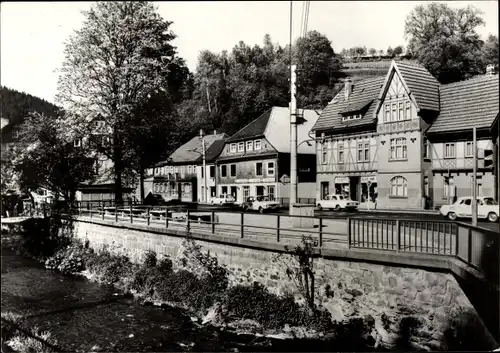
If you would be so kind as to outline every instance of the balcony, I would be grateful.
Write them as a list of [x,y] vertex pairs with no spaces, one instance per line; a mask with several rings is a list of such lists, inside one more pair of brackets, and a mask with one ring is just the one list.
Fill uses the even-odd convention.
[[420,129],[420,119],[414,119],[410,120],[401,121],[382,123],[377,126],[377,132],[381,134],[388,133],[394,133],[418,130]]

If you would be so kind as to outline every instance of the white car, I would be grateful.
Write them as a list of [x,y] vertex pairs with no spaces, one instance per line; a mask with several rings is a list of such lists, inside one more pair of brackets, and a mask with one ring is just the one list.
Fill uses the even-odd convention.
[[327,209],[332,209],[337,211],[344,210],[357,210],[359,202],[351,200],[351,199],[345,196],[337,194],[330,194],[325,197],[325,199],[316,201],[316,206],[318,210]]
[[233,204],[237,201],[235,199],[232,195],[224,194],[218,197],[214,197],[211,201],[211,204],[214,205],[226,205]]
[[[472,218],[472,197],[468,196],[469,197],[459,197],[456,202],[450,205],[443,205],[440,209],[440,213],[451,220],[455,220],[458,218]],[[486,219],[492,222],[498,222],[500,212],[499,207],[500,207],[493,197],[477,197],[477,215],[478,219]]]
[[249,196],[242,205],[243,210],[251,210],[258,211],[263,214],[265,211],[276,210],[279,208],[280,204],[271,198],[267,196],[256,196],[258,197]]

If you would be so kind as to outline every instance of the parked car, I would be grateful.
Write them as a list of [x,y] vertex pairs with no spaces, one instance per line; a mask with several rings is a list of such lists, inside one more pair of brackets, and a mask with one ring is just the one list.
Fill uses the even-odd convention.
[[349,197],[337,194],[330,194],[325,197],[325,199],[316,201],[316,206],[319,210],[326,209],[332,209],[336,211],[345,210],[357,210],[359,202],[355,201],[352,201]]
[[242,207],[244,211],[249,210],[258,211],[263,214],[264,212],[278,209],[280,205],[277,201],[267,196],[258,196],[256,197],[250,196],[243,202]]
[[[465,197],[459,197],[453,204],[441,206],[440,211],[441,215],[447,217],[451,220],[455,220],[458,218],[472,218],[472,197],[469,196]],[[477,197],[477,215],[478,219],[486,219],[491,222],[498,222],[500,211],[500,207],[493,197],[481,197]]]
[[211,202],[212,205],[218,205],[216,204],[223,205],[228,205],[233,204],[237,201],[235,199],[232,195],[224,194],[217,197],[213,198]]

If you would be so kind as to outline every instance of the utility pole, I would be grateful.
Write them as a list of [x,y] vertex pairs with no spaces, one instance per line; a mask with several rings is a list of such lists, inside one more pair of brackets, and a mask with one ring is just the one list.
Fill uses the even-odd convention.
[[472,224],[473,226],[477,226],[477,156],[476,133],[476,127],[473,127],[473,180],[472,185],[473,183],[472,204]]
[[297,143],[296,102],[296,96],[295,98],[296,88],[295,84],[296,80],[296,65],[291,65],[291,86],[290,90],[291,92],[290,115],[290,127],[291,131],[290,136],[290,159],[290,205],[290,214],[293,214],[293,206],[297,201]]
[[450,205],[450,201],[451,187],[451,177],[450,168],[448,168],[448,175],[447,192],[447,204]]
[[206,162],[205,147],[205,143],[203,129],[200,129],[200,136],[202,140],[202,165],[203,183],[202,202],[206,202],[207,186],[207,181],[206,183],[207,178],[206,173]]

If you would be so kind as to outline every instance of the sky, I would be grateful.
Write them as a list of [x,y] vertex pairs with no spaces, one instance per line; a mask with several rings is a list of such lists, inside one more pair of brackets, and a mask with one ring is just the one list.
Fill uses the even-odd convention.
[[[81,27],[84,17],[80,11],[89,9],[93,2],[1,2],[0,7],[0,81],[1,85],[31,94],[53,102],[57,87],[58,74],[54,71],[61,67],[64,57],[64,43],[73,32]],[[285,46],[289,41],[290,1],[212,1],[199,2],[195,1],[155,2],[163,18],[173,22],[171,28],[177,36],[173,43],[177,47],[178,55],[185,59],[190,70],[195,71],[199,52],[206,49],[214,52],[229,51],[241,40],[249,45],[262,44],[265,33],[269,33],[273,41]],[[344,48],[359,46],[386,50],[390,46],[405,45],[404,24],[406,17],[416,5],[426,1],[310,1],[308,30],[316,30],[328,37],[335,51],[339,52]],[[484,39],[489,33],[498,35],[498,0],[485,0],[481,1],[446,1],[452,7],[464,7],[470,4],[482,10],[486,25],[477,29]],[[293,1],[293,38],[297,38],[300,32],[303,1]]]

